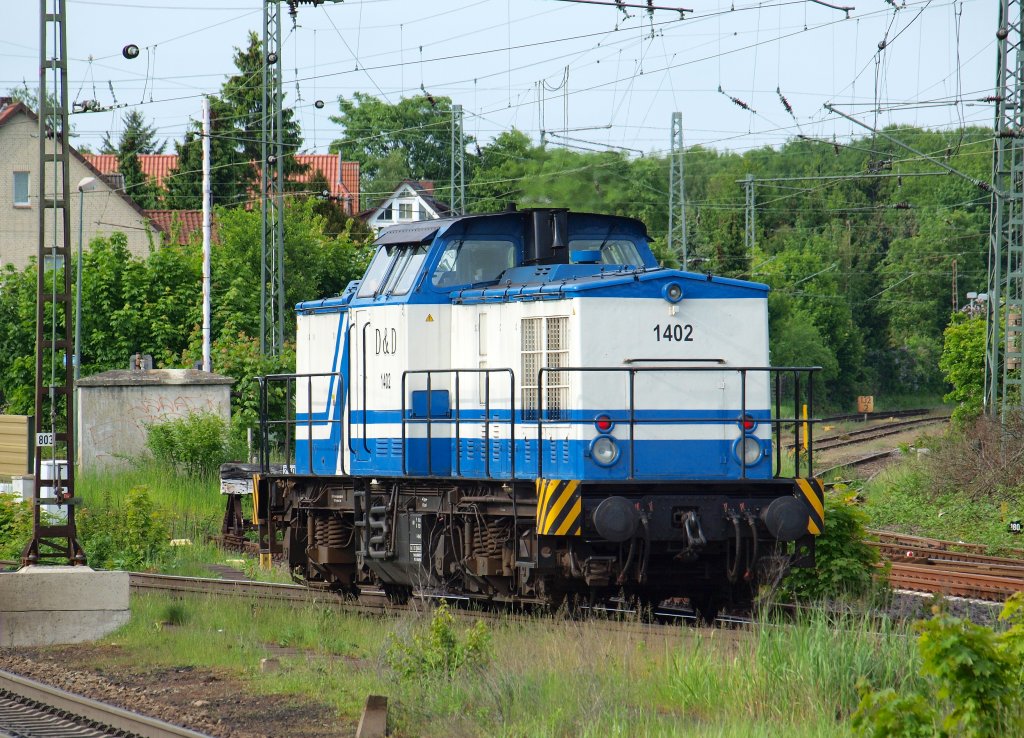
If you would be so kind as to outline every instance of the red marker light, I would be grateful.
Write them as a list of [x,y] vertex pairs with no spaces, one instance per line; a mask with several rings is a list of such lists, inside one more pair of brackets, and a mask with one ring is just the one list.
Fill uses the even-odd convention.
[[595,420],[595,426],[600,432],[605,433],[611,430],[613,423],[610,417],[606,415],[600,415]]
[[748,431],[753,430],[756,424],[753,418],[749,416],[744,416],[742,420],[742,426],[744,431]]

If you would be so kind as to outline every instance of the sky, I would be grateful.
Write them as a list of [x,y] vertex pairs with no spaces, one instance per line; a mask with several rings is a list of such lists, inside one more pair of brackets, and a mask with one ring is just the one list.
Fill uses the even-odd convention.
[[[549,144],[591,150],[620,149],[636,156],[669,150],[671,113],[682,112],[685,144],[740,151],[781,144],[797,135],[845,141],[868,131],[823,109],[826,101],[868,125],[908,124],[946,130],[965,124],[992,126],[993,105],[980,99],[992,94],[996,65],[997,0],[856,0],[848,13],[815,1],[657,0],[659,5],[688,11],[630,9],[561,0],[347,0],[300,8],[295,22],[282,10],[285,105],[293,106],[304,133],[304,151],[324,153],[342,131],[328,117],[337,112],[337,98],[362,91],[392,101],[426,92],[450,97],[465,109],[465,131],[483,143],[514,126],[538,141],[543,128]],[[67,0],[70,99],[98,101],[109,110],[73,115],[77,144],[97,149],[105,131],[118,135],[122,115],[133,107],[142,111],[164,139],[181,139],[190,118],[199,119],[202,94],[215,93],[233,69],[233,48],[245,45],[248,31],[262,29],[261,0]],[[39,4],[21,0],[0,0],[0,91],[27,82],[33,88],[38,83]],[[138,44],[142,53],[132,61],[121,56],[125,44]]]

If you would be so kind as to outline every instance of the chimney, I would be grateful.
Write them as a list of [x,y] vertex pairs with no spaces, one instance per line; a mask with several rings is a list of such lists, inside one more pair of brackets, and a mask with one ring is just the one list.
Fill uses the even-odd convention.
[[427,195],[433,196],[434,192],[434,182],[430,180],[420,180],[419,185],[425,190]]

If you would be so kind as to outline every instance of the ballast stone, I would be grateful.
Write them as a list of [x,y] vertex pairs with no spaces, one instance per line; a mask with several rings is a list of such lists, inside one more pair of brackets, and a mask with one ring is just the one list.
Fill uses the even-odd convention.
[[86,642],[101,638],[127,622],[130,616],[129,603],[129,573],[120,571],[98,571],[82,566],[28,566],[16,572],[0,574],[0,647],[43,646]]

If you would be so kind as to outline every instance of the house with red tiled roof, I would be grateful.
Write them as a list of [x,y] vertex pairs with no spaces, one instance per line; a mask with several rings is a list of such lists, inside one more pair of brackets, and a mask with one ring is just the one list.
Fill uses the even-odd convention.
[[[164,187],[164,181],[169,174],[177,165],[177,155],[171,154],[145,154],[139,156],[142,171],[159,186]],[[83,156],[95,167],[101,172],[106,175],[118,173],[118,154],[100,154],[84,153]]]
[[[360,171],[358,162],[343,161],[339,154],[297,154],[293,157],[297,163],[306,167],[306,171],[293,176],[293,181],[298,183],[311,182],[320,174],[327,183],[327,194],[331,200],[340,203],[344,212],[349,215],[355,215],[358,209]],[[177,166],[178,155],[170,154],[143,154],[138,156],[143,173],[158,185],[164,188],[166,179]],[[107,175],[118,174],[118,162],[116,154],[85,154],[86,158],[100,171]]]
[[[187,244],[196,233],[201,240],[203,220],[203,214],[201,210],[182,210],[148,209],[144,211],[151,224],[164,234],[165,239],[171,240],[179,244]],[[216,218],[211,216],[211,238],[216,242]]]
[[[38,118],[29,108],[8,98],[0,98],[0,266],[11,265],[18,269],[24,268],[37,253],[39,242],[39,178],[44,174],[39,171],[38,150]],[[93,238],[119,232],[127,236],[128,248],[136,256],[146,256],[159,240],[159,231],[139,206],[75,149],[70,147],[69,169],[71,190],[71,244],[77,247],[80,233],[79,226],[80,218],[82,242],[86,249]],[[76,191],[80,183],[85,191]]]

